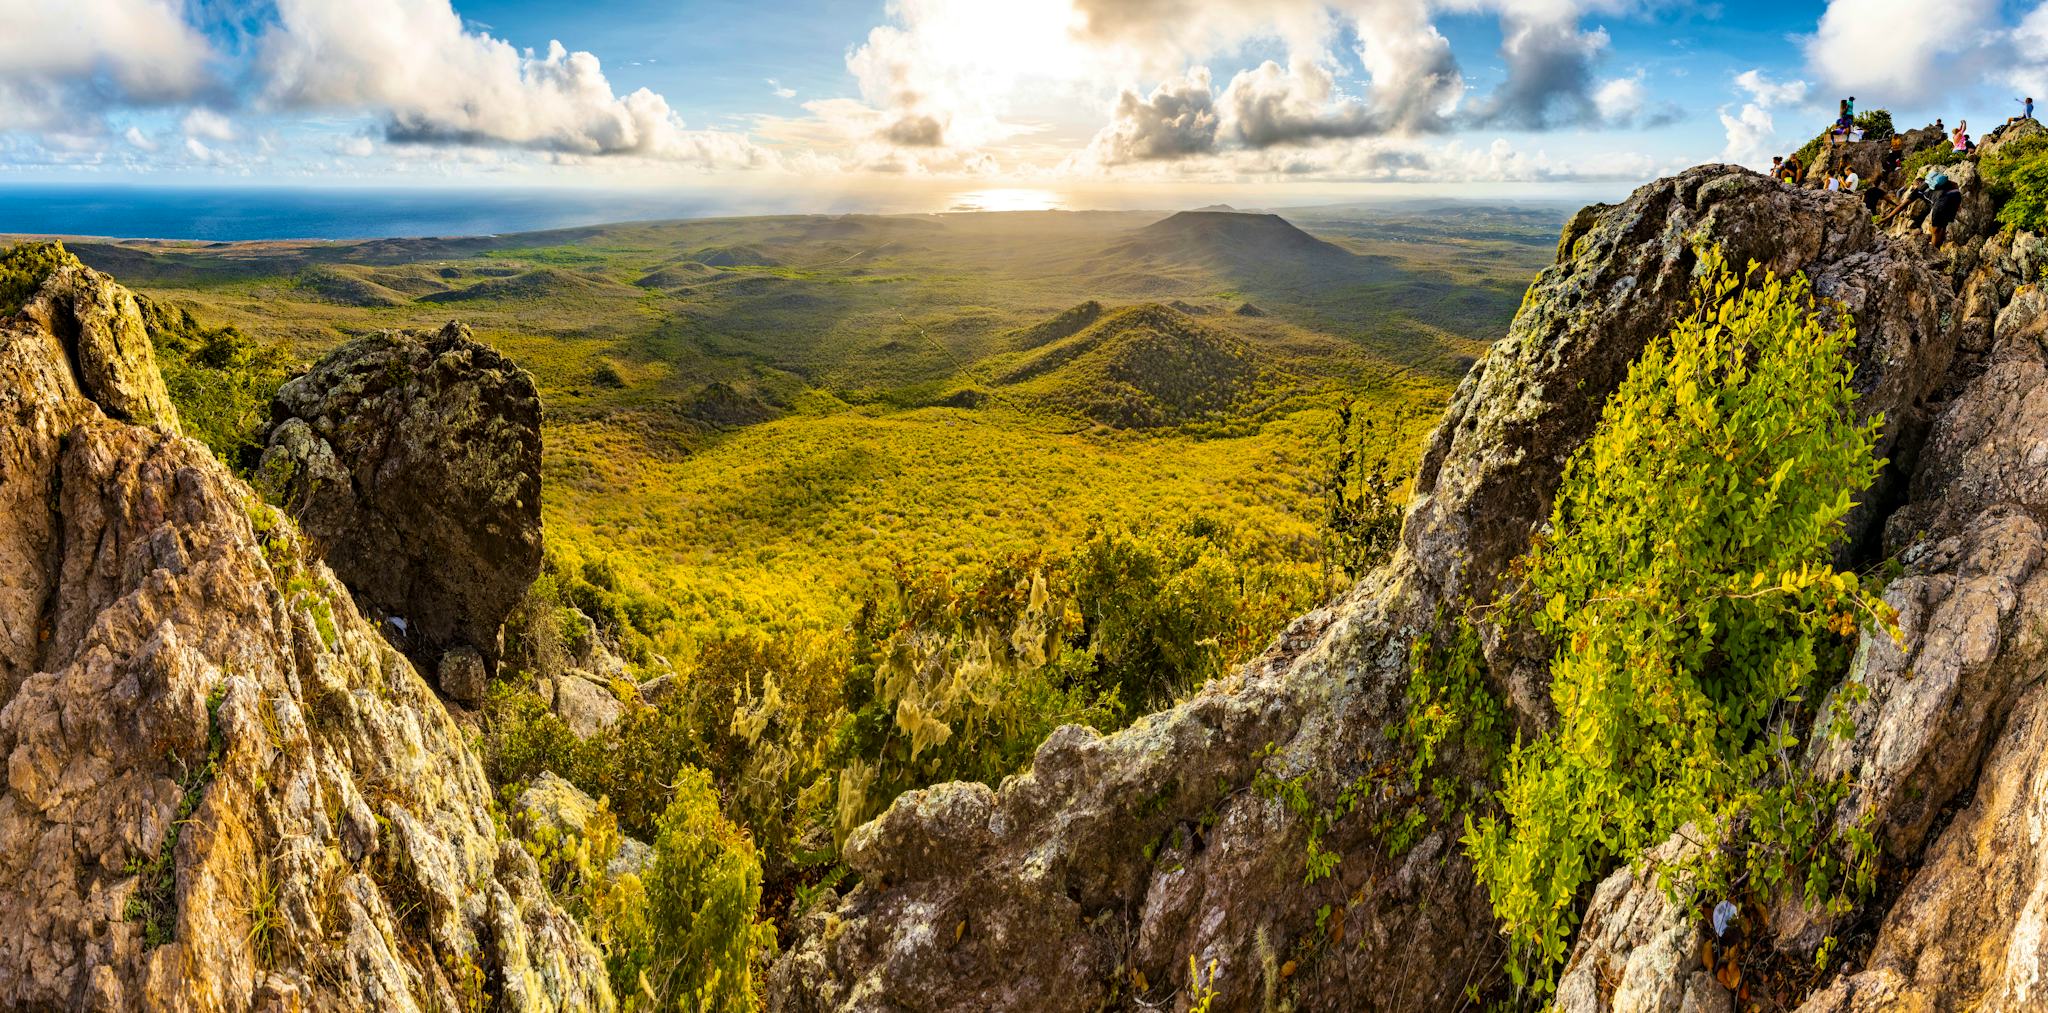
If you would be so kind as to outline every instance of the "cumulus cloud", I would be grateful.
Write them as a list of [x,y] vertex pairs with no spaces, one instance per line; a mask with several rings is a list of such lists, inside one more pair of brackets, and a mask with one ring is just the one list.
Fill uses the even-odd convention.
[[1882,94],[1894,102],[1925,99],[1965,77],[1978,78],[1987,41],[1986,31],[1999,20],[1999,0],[1830,0],[1813,36],[1806,42],[1806,53],[1815,72],[1830,86],[1847,94]]
[[1568,5],[1546,5],[1530,13],[1517,8],[1504,12],[1501,55],[1507,65],[1507,79],[1473,108],[1474,124],[1536,130],[1599,124],[1601,114],[1592,92],[1593,67],[1610,42],[1604,30],[1580,31],[1576,12]]
[[401,144],[504,146],[575,156],[636,156],[709,166],[757,165],[766,155],[740,134],[687,129],[662,96],[644,88],[616,95],[594,54],[569,51],[556,41],[540,56],[465,26],[447,0],[358,0],[344,5],[323,0],[277,0],[278,23],[261,42],[271,101],[285,106],[370,109],[386,117],[386,139]]
[[1234,76],[1222,96],[1224,129],[1239,143],[1255,149],[1327,138],[1355,137],[1381,132],[1382,126],[1362,101],[1337,98],[1335,80],[1330,71],[1311,60],[1297,59],[1285,70],[1272,60]]
[[122,135],[124,140],[133,147],[145,152],[156,152],[159,147],[158,143],[150,139],[137,126],[129,125]]
[[1727,138],[1722,156],[1724,160],[1760,169],[1766,166],[1776,139],[1774,119],[1771,111],[1774,107],[1797,105],[1806,99],[1810,87],[1804,80],[1774,81],[1757,68],[1737,74],[1733,84],[1748,97],[1737,112],[1731,113],[1728,106],[1721,107],[1717,114]]
[[1215,151],[1220,120],[1215,105],[1209,70],[1197,66],[1181,77],[1161,84],[1145,97],[1127,89],[1119,95],[1110,123],[1097,134],[1089,147],[1096,163],[1107,167],[1135,162],[1176,159]]
[[793,99],[797,94],[796,90],[783,86],[776,78],[767,78],[766,80],[771,92],[775,97],[783,99]]
[[0,129],[30,129],[71,136],[105,132],[103,114],[112,105],[161,105],[189,99],[215,86],[208,62],[214,57],[204,37],[184,20],[177,0],[66,0],[60,3],[11,4],[5,15],[6,30],[0,33]]

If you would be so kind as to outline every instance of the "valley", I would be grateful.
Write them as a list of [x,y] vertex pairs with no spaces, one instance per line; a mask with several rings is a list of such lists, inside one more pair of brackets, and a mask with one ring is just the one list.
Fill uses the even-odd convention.
[[1404,457],[1468,365],[1504,328],[1529,277],[1552,256],[1558,210],[1449,207],[1301,209],[1313,233],[1273,214],[1092,212],[745,218],[626,224],[489,237],[331,242],[68,241],[81,260],[199,318],[309,362],[356,334],[462,320],[533,373],[545,404],[544,507],[552,565],[568,572],[602,561],[629,590],[672,607],[654,640],[680,666],[706,638],[741,629],[835,629],[847,621],[860,590],[897,562],[971,572],[1017,552],[1064,552],[1104,526],[1143,528],[1203,515],[1239,531],[1246,556],[1294,568],[1310,590],[1321,583],[1318,531],[1334,406],[1351,398],[1388,456]]

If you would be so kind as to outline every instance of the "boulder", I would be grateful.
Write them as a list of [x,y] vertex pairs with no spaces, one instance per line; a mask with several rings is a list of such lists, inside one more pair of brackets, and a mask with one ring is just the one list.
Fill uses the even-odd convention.
[[[541,827],[559,836],[585,836],[589,831],[590,822],[597,811],[597,802],[572,783],[550,771],[544,771],[516,797],[516,813],[528,834]],[[618,850],[607,866],[607,872],[613,875],[643,875],[653,862],[653,849],[646,843],[621,835]]]
[[465,646],[452,649],[441,656],[437,670],[437,685],[444,696],[467,707],[474,708],[482,705],[488,685],[488,677],[483,659],[474,649]]
[[553,680],[552,709],[576,735],[587,738],[599,734],[618,722],[624,713],[624,706],[607,683],[589,672],[579,669],[571,669]]
[[279,391],[260,472],[367,613],[402,619],[400,647],[426,664],[455,647],[473,650],[490,669],[499,655],[499,628],[538,573],[542,557],[540,514],[540,403],[531,377],[508,359],[472,338],[467,328],[451,323],[437,333],[385,332],[347,343]]
[[[0,1004],[9,1009],[145,1010],[498,1008],[540,1011],[614,1008],[603,960],[578,925],[550,898],[530,857],[494,827],[491,787],[456,723],[412,665],[371,628],[331,570],[309,554],[290,519],[264,504],[200,444],[134,420],[167,418],[152,403],[134,328],[108,325],[100,351],[78,345],[82,333],[31,315],[0,323],[0,700],[0,754],[8,757],[0,804]],[[99,276],[77,273],[52,280],[70,306],[126,307],[133,298]],[[114,381],[101,381],[81,361],[114,363]]]

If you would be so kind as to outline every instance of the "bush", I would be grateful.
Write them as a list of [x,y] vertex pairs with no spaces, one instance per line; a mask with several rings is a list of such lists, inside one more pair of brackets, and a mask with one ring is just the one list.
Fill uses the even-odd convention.
[[74,260],[60,242],[19,242],[0,255],[0,317],[8,317],[18,312],[52,272]]
[[[1465,844],[1515,949],[1514,979],[1544,992],[1567,949],[1585,888],[1612,867],[1689,823],[1723,838],[1749,813],[1765,813],[1751,828],[1791,833],[1792,821],[1768,817],[1815,793],[1780,758],[1814,717],[1807,705],[1842,667],[1860,618],[1889,626],[1889,610],[1856,578],[1828,565],[1845,516],[1882,465],[1871,453],[1880,420],[1857,423],[1845,354],[1854,344],[1853,324],[1823,327],[1808,282],[1757,273],[1740,280],[1710,251],[1704,258],[1693,313],[1648,348],[1606,405],[1594,436],[1570,459],[1550,523],[1555,535],[1525,558],[1525,618],[1557,647],[1550,669],[1558,720],[1552,731],[1511,751],[1498,795],[1503,813],[1469,824]],[[1788,862],[1828,850],[1805,840],[1776,852]],[[1759,872],[1758,881],[1775,882],[1784,870]]]
[[137,295],[138,304],[156,355],[158,367],[185,433],[201,440],[220,458],[246,477],[257,463],[272,398],[296,367],[282,345],[256,343],[231,326],[209,328],[199,324],[189,311]]
[[751,1013],[762,1006],[754,985],[755,964],[773,954],[773,927],[754,921],[761,894],[761,870],[751,840],[720,813],[718,794],[706,772],[685,766],[674,778],[674,797],[660,820],[653,863],[645,878],[648,939],[646,962],[636,975],[649,1008],[697,1013]]
[[1963,161],[1965,156],[1955,154],[1947,142],[1943,141],[1935,145],[1913,153],[1905,161],[1902,170],[1907,183],[1923,178],[1930,167],[1952,165]]
[[2002,202],[1998,220],[2019,230],[2048,233],[2048,134],[2037,134],[2005,145],[1980,163],[1980,171],[1994,199]]

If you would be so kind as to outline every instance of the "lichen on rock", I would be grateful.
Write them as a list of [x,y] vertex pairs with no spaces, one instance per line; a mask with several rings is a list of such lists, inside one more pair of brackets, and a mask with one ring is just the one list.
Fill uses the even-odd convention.
[[259,474],[367,612],[399,620],[389,626],[403,650],[429,667],[448,651],[471,650],[491,669],[500,651],[500,627],[538,574],[542,556],[540,468],[540,402],[531,376],[455,322],[432,334],[389,330],[345,344],[279,391]]

